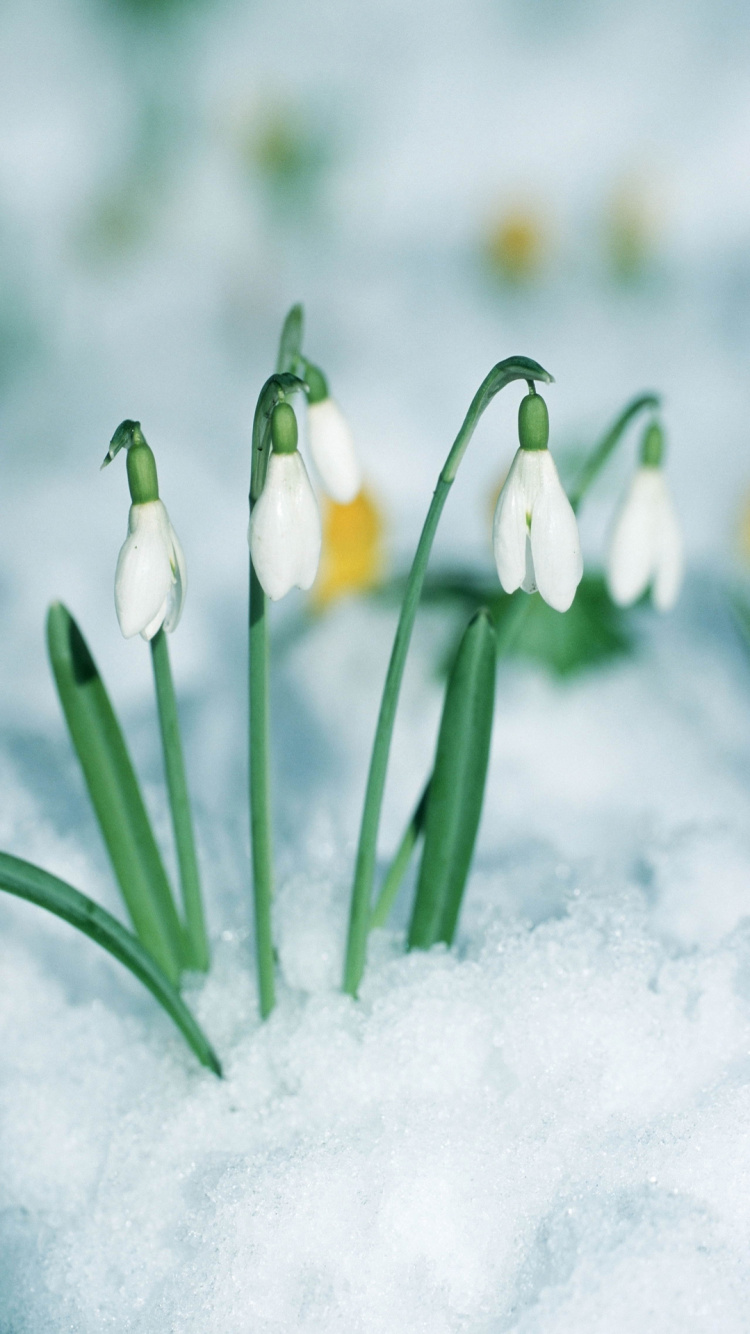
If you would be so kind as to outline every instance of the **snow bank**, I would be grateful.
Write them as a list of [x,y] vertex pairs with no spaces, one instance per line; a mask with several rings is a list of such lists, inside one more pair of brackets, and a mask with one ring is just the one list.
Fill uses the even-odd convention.
[[[347,890],[347,810],[334,807],[361,745],[341,730],[339,752],[282,859],[288,870],[276,905],[283,992],[278,1010],[263,1028],[257,1022],[242,857],[209,865],[215,970],[192,1000],[226,1064],[224,1083],[202,1072],[148,997],[86,941],[23,905],[4,905],[0,974],[4,1308],[0,1328],[21,1332],[153,1331],[459,1331],[743,1331],[750,1295],[747,1250],[750,1234],[750,856],[746,836],[749,673],[727,630],[685,666],[684,644],[717,589],[696,589],[677,621],[654,626],[645,658],[562,688],[515,668],[501,676],[490,790],[458,948],[402,956],[403,902],[392,930],[375,934],[363,998],[356,1004],[338,993]],[[345,660],[345,645],[383,637],[382,616],[346,608],[293,650],[285,671],[304,680],[317,653]],[[408,694],[394,771],[396,787],[417,786],[435,703],[433,687]],[[20,838],[37,829],[35,855],[60,866],[66,843],[7,773],[3,794]],[[545,775],[571,765],[570,733],[575,719],[579,738],[575,764],[585,774],[603,750],[616,779],[588,809],[581,793],[545,790]],[[413,676],[429,680],[430,633],[422,635]],[[736,728],[717,727],[714,676],[723,683],[723,711]],[[301,693],[286,726],[313,726]],[[642,785],[634,796],[633,766],[641,763]]]

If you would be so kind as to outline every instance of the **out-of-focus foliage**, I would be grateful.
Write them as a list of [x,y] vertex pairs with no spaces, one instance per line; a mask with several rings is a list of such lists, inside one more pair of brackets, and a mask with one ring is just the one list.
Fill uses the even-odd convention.
[[111,183],[93,203],[78,237],[79,249],[87,259],[105,264],[120,255],[128,255],[146,240],[159,214],[171,176],[179,140],[171,116],[152,98],[146,98],[137,119],[137,129],[128,158],[113,174]]
[[[538,594],[528,595],[522,591],[508,596],[495,581],[469,570],[447,570],[428,575],[423,592],[424,604],[460,611],[461,620],[481,607],[487,607],[501,636],[506,621],[520,598],[526,602],[525,614],[509,639],[505,651],[507,655],[535,661],[556,676],[564,678],[631,654],[636,646],[631,610],[625,611],[615,606],[609,597],[603,575],[598,572],[585,572],[571,607],[564,615],[549,607]],[[389,602],[402,594],[404,579],[399,577],[384,585],[379,593]],[[456,651],[456,638],[439,665],[441,674],[447,673]]]
[[317,193],[323,173],[331,157],[332,149],[328,134],[318,123],[313,113],[289,104],[272,102],[261,106],[245,116],[239,128],[239,154],[241,163],[249,177],[260,182],[272,204],[283,211],[301,204],[309,204]]
[[655,250],[655,222],[647,195],[642,185],[633,181],[626,181],[617,188],[605,208],[603,224],[603,242],[606,262],[614,278],[624,284],[634,284],[646,278],[653,262]]
[[145,20],[157,16],[169,14],[178,14],[182,11],[187,11],[208,4],[211,0],[103,0],[105,9],[120,11],[134,15]]

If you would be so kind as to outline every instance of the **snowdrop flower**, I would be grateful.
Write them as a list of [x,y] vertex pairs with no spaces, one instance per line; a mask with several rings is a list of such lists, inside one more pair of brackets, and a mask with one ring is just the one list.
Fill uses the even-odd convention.
[[187,584],[186,564],[181,546],[159,495],[155,459],[136,422],[124,422],[115,434],[105,465],[124,444],[127,448],[127,468],[132,504],[129,512],[128,535],[119,554],[115,577],[115,606],[121,630],[126,639],[138,634],[150,641],[162,627],[170,632],[176,628],[182,612]]
[[295,586],[305,590],[310,588],[317,572],[322,540],[320,514],[304,463],[297,449],[297,425],[293,407],[282,401],[274,408],[271,420],[272,444],[263,490],[252,510],[248,535],[252,560],[257,576],[264,591],[273,602],[282,598]]
[[547,447],[549,426],[546,404],[539,394],[531,392],[522,400],[519,411],[519,447],[497,502],[493,526],[493,547],[500,581],[507,594],[521,587],[526,592],[539,591],[544,600],[557,611],[564,612],[570,607],[583,572],[581,550],[575,515],[559,479],[556,467]]
[[617,605],[626,606],[636,602],[651,584],[653,604],[661,611],[670,610],[675,604],[683,578],[684,564],[682,537],[662,468],[663,438],[660,426],[651,422],[645,433],[641,455],[641,464],[636,471],[615,522],[608,556],[607,579],[610,595]]
[[176,628],[182,612],[186,589],[186,566],[181,546],[161,500],[157,499],[150,502],[130,505],[128,535],[118,558],[115,579],[115,603],[121,631],[127,639],[139,633],[146,640],[151,640],[161,627],[170,632]]
[[347,504],[354,500],[362,485],[362,478],[351,429],[336,402],[330,397],[325,377],[316,367],[307,362],[305,377],[309,389],[307,422],[311,454],[326,491],[338,504]]

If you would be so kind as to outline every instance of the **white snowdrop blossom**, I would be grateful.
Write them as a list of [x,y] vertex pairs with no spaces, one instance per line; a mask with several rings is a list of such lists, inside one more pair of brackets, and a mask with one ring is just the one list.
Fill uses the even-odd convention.
[[151,640],[161,627],[170,632],[177,626],[182,612],[187,584],[186,566],[181,546],[162,501],[155,499],[144,503],[132,504],[129,512],[128,535],[119,555],[115,575],[115,606],[122,634],[128,638],[140,633],[145,640]]
[[251,513],[248,536],[253,564],[262,587],[271,600],[276,601],[283,597],[295,586],[303,590],[309,589],[316,577],[322,541],[320,514],[304,463],[297,450],[291,453],[271,452],[263,490]]
[[493,528],[493,547],[500,581],[507,594],[521,587],[527,592],[539,591],[544,600],[557,611],[564,612],[570,607],[583,572],[583,565],[576,518],[560,481],[555,464],[548,450],[519,448],[500,494],[495,512]]
[[329,397],[309,404],[307,416],[309,441],[312,457],[325,489],[332,499],[341,504],[347,504],[354,500],[361,488],[362,480],[361,470],[349,424],[335,401]]
[[660,612],[670,610],[677,600],[684,572],[684,560],[682,536],[662,468],[658,466],[641,465],[636,471],[614,524],[607,565],[607,580],[610,594],[616,605],[625,606],[635,603],[651,584],[653,603]]

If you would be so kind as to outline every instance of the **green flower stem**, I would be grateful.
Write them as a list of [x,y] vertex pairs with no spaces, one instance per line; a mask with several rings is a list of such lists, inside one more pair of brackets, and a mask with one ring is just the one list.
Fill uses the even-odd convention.
[[249,653],[250,657],[249,683],[250,769],[250,805],[253,887],[260,1011],[264,1020],[275,1006],[274,955],[271,920],[271,906],[273,895],[273,865],[270,782],[269,638],[266,596],[250,561]]
[[209,954],[203,908],[201,887],[176,701],[166,633],[161,628],[150,642],[165,769],[179,869],[186,929],[185,966],[205,973],[209,966]]
[[393,905],[419,836],[423,832],[431,782],[431,777],[425,785],[405,831],[398,849],[387,872],[378,898],[370,918],[370,929],[379,928],[385,925]]
[[589,488],[619,443],[627,427],[636,415],[645,410],[659,408],[661,400],[658,394],[648,393],[637,397],[629,403],[599,443],[595,447],[584,463],[577,483],[568,498],[575,513]]
[[[431,777],[425,785],[385,877],[370,919],[370,929],[384,927],[389,916],[418,839],[424,828],[431,781]],[[497,631],[497,658],[502,658],[513,644],[531,607],[534,595],[527,595],[519,591],[512,596],[513,604],[505,615],[501,626]]]
[[550,382],[552,378],[538,363],[526,358],[508,358],[494,367],[477,391],[439,477],[428,512],[408,579],[385,682],[371,758],[364,803],[351,901],[343,984],[344,992],[356,996],[365,965],[376,857],[377,838],[391,741],[400,689],[414,623],[433,542],[443,508],[460,464],[480,417],[497,392],[515,379]]
[[[273,857],[270,762],[270,711],[269,698],[270,652],[267,599],[258,579],[251,558],[249,570],[249,754],[250,810],[253,892],[260,1013],[264,1020],[275,1006],[275,956],[272,933],[271,910],[273,895]],[[262,491],[270,446],[270,415],[276,402],[302,384],[289,373],[299,357],[303,325],[302,307],[294,306],[286,317],[280,340],[276,374],[267,381],[260,394],[253,424],[250,505],[251,512]]]

